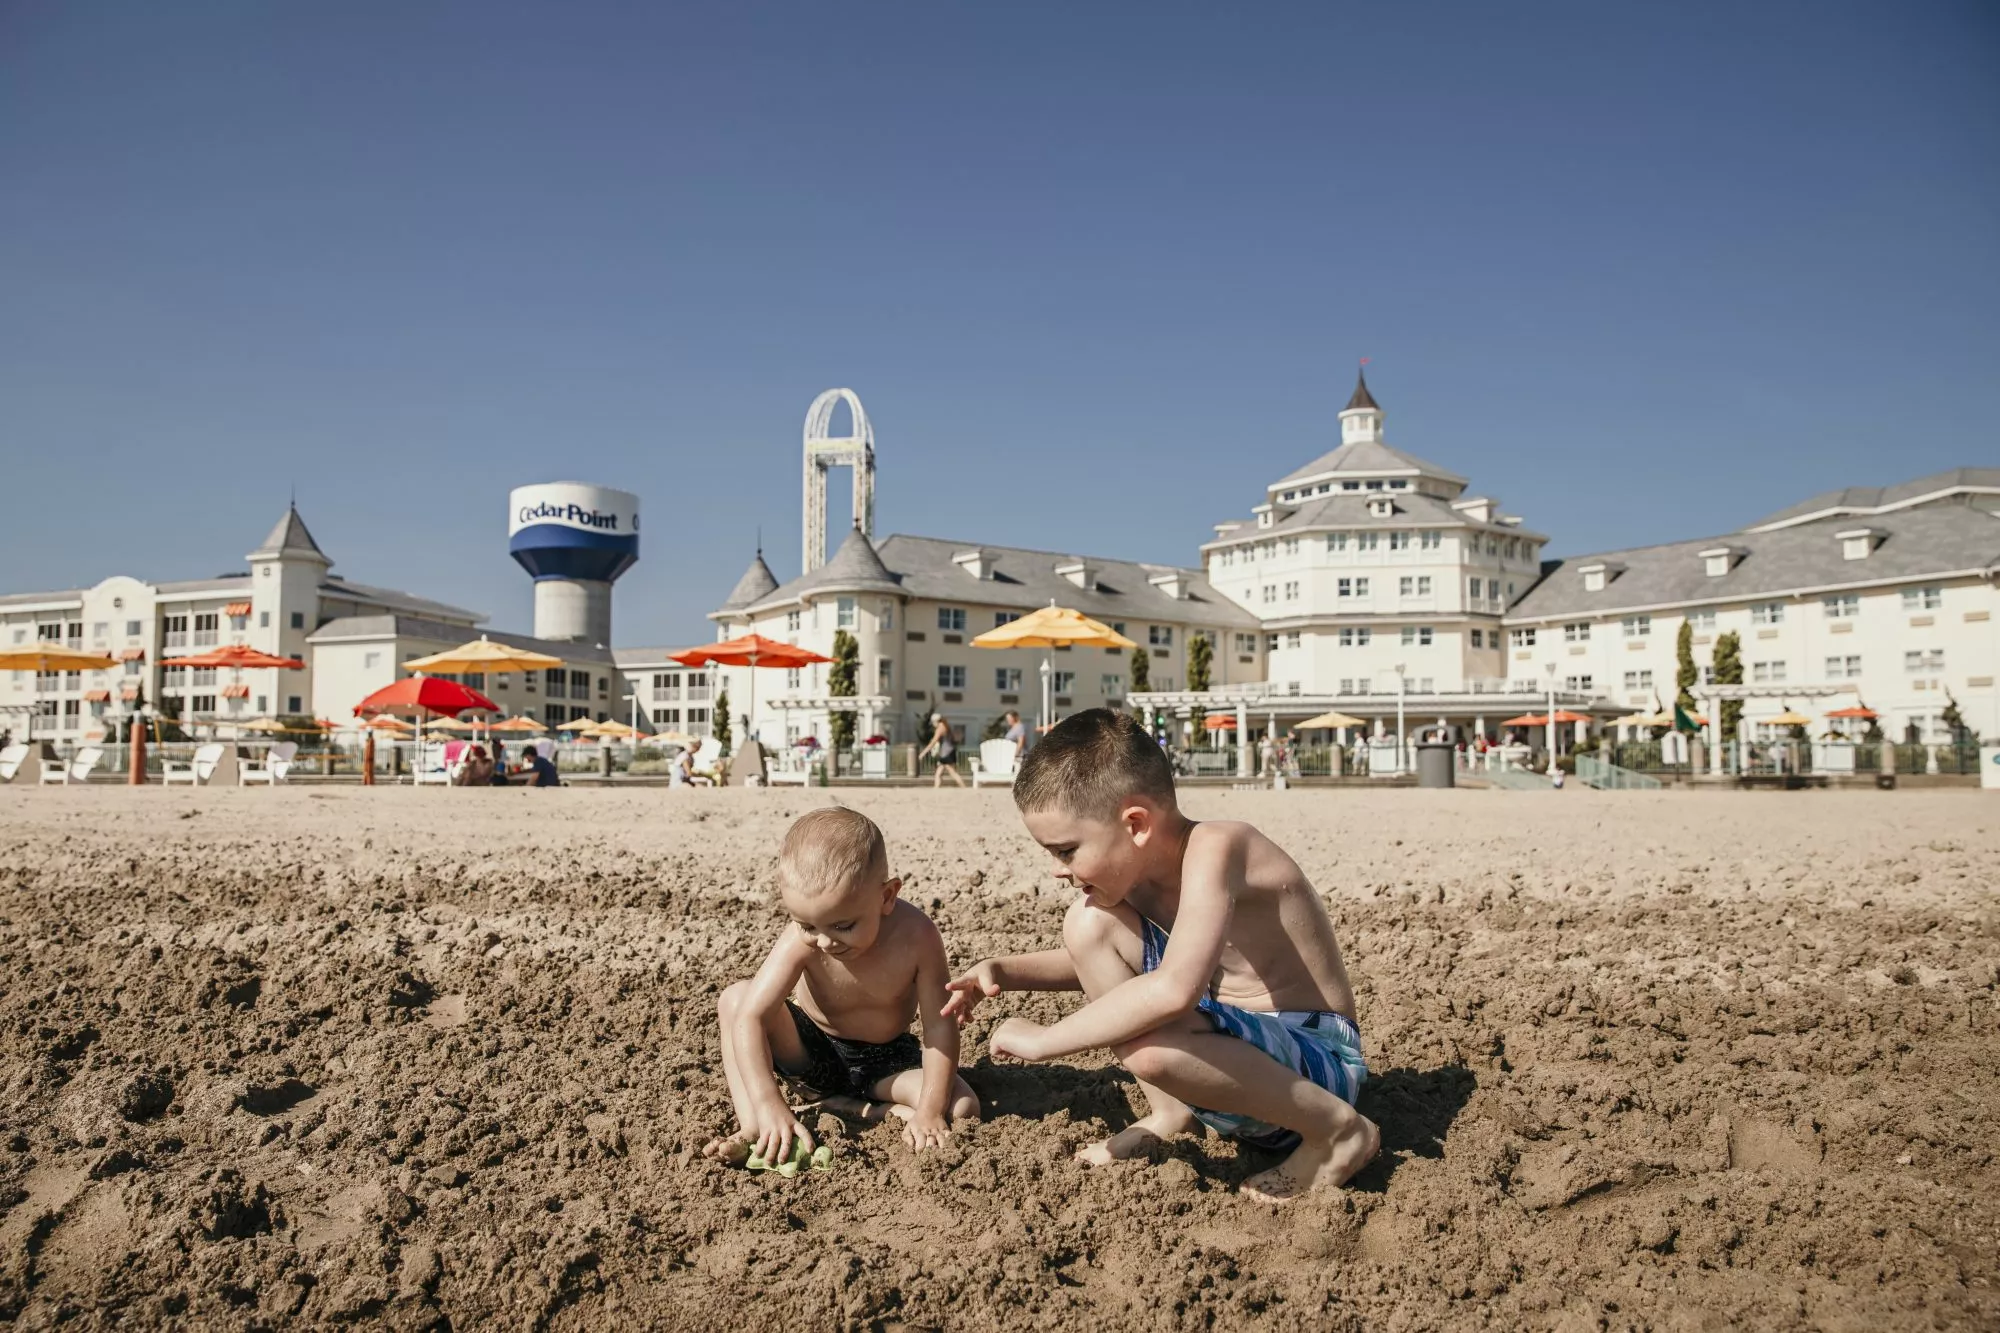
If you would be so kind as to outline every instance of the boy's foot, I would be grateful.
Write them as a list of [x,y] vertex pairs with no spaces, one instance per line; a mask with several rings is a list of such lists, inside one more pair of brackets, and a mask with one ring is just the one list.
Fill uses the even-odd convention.
[[827,1097],[818,1104],[820,1108],[838,1114],[851,1116],[867,1123],[877,1123],[892,1115],[908,1121],[914,1114],[913,1110],[898,1103],[873,1100],[865,1101],[856,1097]]
[[1285,1202],[1319,1188],[1336,1188],[1345,1184],[1374,1158],[1380,1149],[1380,1131],[1372,1121],[1358,1116],[1352,1129],[1330,1140],[1304,1142],[1279,1165],[1247,1179],[1239,1189],[1244,1196],[1264,1202]]
[[755,1145],[755,1137],[738,1132],[738,1134],[713,1140],[703,1147],[702,1154],[731,1166],[741,1167],[746,1162]]
[[1101,1142],[1087,1145],[1075,1152],[1074,1159],[1086,1165],[1103,1165],[1145,1154],[1155,1145],[1191,1130],[1195,1124],[1194,1117],[1182,1109],[1163,1112],[1155,1111]]

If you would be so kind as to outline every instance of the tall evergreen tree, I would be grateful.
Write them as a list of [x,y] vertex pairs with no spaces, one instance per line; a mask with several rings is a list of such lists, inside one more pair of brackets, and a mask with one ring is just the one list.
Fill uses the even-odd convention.
[[[1719,685],[1741,685],[1743,678],[1743,666],[1740,654],[1740,638],[1734,631],[1718,636],[1714,647],[1713,670],[1715,683]],[[1744,702],[1738,698],[1719,701],[1721,736],[1724,741],[1736,740]]]
[[[859,647],[857,637],[845,630],[836,630],[833,643],[833,662],[828,671],[828,695],[838,698],[855,696],[859,668]],[[844,750],[852,747],[855,737],[856,715],[851,712],[836,712],[831,715],[830,736],[833,749]]]
[[[1209,634],[1197,631],[1193,635],[1189,648],[1187,685],[1190,692],[1205,693],[1211,688],[1213,645]],[[1197,705],[1192,711],[1191,722],[1198,736],[1205,723],[1206,710]]]
[[1130,656],[1131,692],[1142,692],[1150,689],[1150,656],[1145,645],[1135,645]]
[[1691,688],[1698,682],[1699,674],[1693,655],[1693,631],[1691,621],[1683,620],[1678,632],[1676,645],[1677,663],[1676,683],[1677,691],[1675,702],[1678,707],[1692,716],[1697,706]]
[[719,747],[721,756],[726,757],[731,753],[732,730],[728,690],[724,685],[714,703],[712,729],[712,737]]

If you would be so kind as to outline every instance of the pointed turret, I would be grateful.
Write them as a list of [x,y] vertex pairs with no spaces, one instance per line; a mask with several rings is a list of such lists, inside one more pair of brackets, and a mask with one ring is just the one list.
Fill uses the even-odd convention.
[[1383,436],[1383,412],[1367,387],[1364,370],[1358,373],[1356,388],[1347,405],[1339,415],[1341,424],[1343,445],[1381,443]]
[[264,559],[309,559],[330,566],[332,562],[319,547],[293,504],[257,548],[245,558],[253,561]]
[[1345,410],[1366,409],[1377,411],[1382,410],[1372,396],[1365,380],[1365,368],[1358,373],[1357,386],[1347,405]]
[[778,583],[759,550],[751,563],[737,583],[721,609],[727,612],[749,606],[761,600],[777,589]]
[[843,590],[900,592],[900,585],[881,559],[858,519],[828,563],[808,577],[814,586],[837,587]]

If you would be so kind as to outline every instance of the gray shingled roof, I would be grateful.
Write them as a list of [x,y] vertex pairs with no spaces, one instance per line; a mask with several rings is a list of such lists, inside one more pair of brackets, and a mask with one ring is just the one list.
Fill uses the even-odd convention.
[[778,583],[759,550],[750,565],[741,577],[720,609],[727,611],[751,605],[762,600],[779,587]]
[[88,590],[84,589],[68,589],[42,592],[26,592],[6,594],[0,594],[0,606],[33,604],[74,600],[80,601]]
[[160,596],[192,596],[208,594],[220,595],[238,591],[251,591],[252,578],[246,574],[220,576],[212,579],[165,581],[153,585]]
[[[881,543],[877,565],[891,582],[847,583],[821,577],[838,561],[781,587],[755,610],[777,607],[816,591],[887,591],[914,598],[1032,610],[1055,602],[1101,620],[1135,621],[1160,620],[1188,621],[1219,627],[1256,628],[1258,619],[1215,591],[1199,570],[897,534]],[[989,579],[977,579],[953,561],[954,556],[973,549],[985,551],[997,571]],[[1082,589],[1054,571],[1080,559],[1094,571],[1097,587]],[[1153,576],[1179,573],[1187,589],[1186,599],[1177,601],[1149,582]]]
[[294,504],[281,518],[253,554],[260,555],[275,553],[294,555],[309,555],[331,564],[308,530]]
[[795,602],[801,597],[817,591],[867,592],[896,594],[904,591],[895,575],[884,563],[875,546],[857,524],[849,532],[830,560],[824,565],[777,588],[756,603],[757,607],[785,602]]
[[[475,634],[464,626],[436,621],[419,616],[381,614],[343,617],[328,622],[308,636],[309,643],[359,639],[408,638],[440,642],[455,646],[468,641]],[[489,630],[475,632],[493,641],[561,658],[564,662],[579,665],[612,665],[612,655],[608,650],[580,643],[547,641],[529,636]]]
[[[2000,564],[2000,518],[1966,505],[1936,505],[1870,517],[1864,525],[1883,535],[1866,560],[1846,561],[1837,534],[1858,526],[1853,517],[1834,517],[1758,533],[1741,533],[1650,547],[1570,557],[1547,567],[1543,578],[1505,613],[1509,622],[1612,613],[1694,603],[1732,602],[1829,588],[1987,570]],[[1726,545],[1745,552],[1726,575],[1708,576],[1700,551]],[[1598,562],[1626,567],[1601,592],[1586,592],[1580,568]]]
[[1287,475],[1277,484],[1278,488],[1307,478],[1332,473],[1347,473],[1377,475],[1400,475],[1419,474],[1465,485],[1467,479],[1434,464],[1377,441],[1358,441],[1340,446]]
[[[1409,491],[1391,492],[1336,492],[1296,502],[1297,508],[1265,529],[1257,526],[1255,518],[1243,519],[1240,531],[1204,544],[1203,550],[1216,545],[1324,530],[1458,528],[1547,541],[1546,535],[1508,524],[1478,522],[1452,508],[1452,501]],[[1368,510],[1370,500],[1391,499],[1395,508],[1389,516],[1378,517]]]
[[[441,614],[468,620],[481,625],[489,618],[483,613],[392,589],[358,583],[338,577],[330,577],[318,585],[323,595],[348,598],[365,602],[374,601],[396,610],[420,616]],[[459,633],[465,632],[465,626],[458,626]]]
[[1884,487],[1853,487],[1827,492],[1769,515],[1748,526],[1744,531],[1755,531],[1821,514],[1852,517],[1873,514],[1886,507],[1907,504],[1920,498],[1959,488],[1969,488],[2000,493],[2000,468],[1967,467],[1955,469]]

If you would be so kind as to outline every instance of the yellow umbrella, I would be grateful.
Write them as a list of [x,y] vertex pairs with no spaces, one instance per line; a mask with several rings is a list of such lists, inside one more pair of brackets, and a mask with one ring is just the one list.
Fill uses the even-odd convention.
[[458,731],[473,731],[478,724],[462,718],[441,718],[427,722],[426,726],[432,729],[440,729]]
[[588,718],[577,718],[558,726],[558,730],[580,734],[585,733],[595,728],[600,724]]
[[1770,725],[1787,726],[1806,726],[1811,724],[1812,719],[1796,712],[1788,707],[1785,711],[1773,718],[1766,719]]
[[90,653],[58,647],[48,641],[33,645],[0,650],[0,670],[47,672],[62,671],[104,670],[117,665],[115,659],[100,653]]
[[413,730],[412,724],[387,713],[375,717],[362,724],[365,728],[379,730],[395,730],[406,731]]
[[514,733],[541,733],[548,729],[542,724],[528,717],[515,717],[490,724],[488,728],[489,732]]
[[[1003,649],[1079,647],[1135,648],[1135,642],[1076,610],[1052,604],[977,636],[972,641],[973,646],[988,649]],[[1045,726],[1053,723],[1052,659],[1044,659],[1042,685],[1042,719]]]
[[482,635],[479,639],[428,657],[405,661],[404,670],[452,674],[478,672],[497,673],[530,671],[563,666],[563,659],[493,641]]
[[688,734],[675,731],[654,734],[650,739],[661,744],[676,744],[684,746],[692,745],[698,739]]
[[1336,711],[1331,711],[1296,724],[1294,730],[1328,729],[1365,726],[1367,721]]
[[240,729],[247,732],[270,733],[280,733],[289,730],[283,723],[274,718],[259,718],[240,724]]
[[1655,719],[1655,714],[1639,712],[1612,720],[1608,725],[1613,726],[1649,726],[1660,725]]
[[613,719],[598,724],[591,728],[587,734],[603,739],[629,739],[645,735],[640,730],[624,722]]

